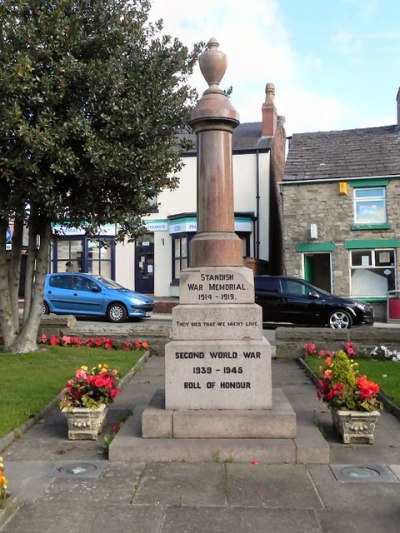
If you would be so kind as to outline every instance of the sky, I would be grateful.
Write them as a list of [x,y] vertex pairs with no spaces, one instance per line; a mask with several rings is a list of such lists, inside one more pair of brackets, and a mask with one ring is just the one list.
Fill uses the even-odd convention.
[[[152,0],[151,19],[164,19],[164,32],[178,38],[190,48],[196,42],[216,38],[228,59],[228,68],[220,84],[221,89],[232,87],[231,102],[238,112],[242,123],[261,121],[261,108],[265,98],[265,86],[268,81],[276,85],[275,103],[278,114],[284,116],[287,135],[304,132],[337,130],[390,125],[397,123],[396,95],[400,85],[400,0]],[[197,67],[190,81],[201,95],[208,86]]]

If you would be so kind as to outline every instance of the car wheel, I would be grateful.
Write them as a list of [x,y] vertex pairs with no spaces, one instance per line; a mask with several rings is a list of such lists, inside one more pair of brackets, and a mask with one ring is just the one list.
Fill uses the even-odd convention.
[[351,328],[352,324],[352,320],[351,316],[347,311],[341,310],[336,310],[330,314],[328,320],[328,324],[331,328],[336,329],[347,329]]
[[49,315],[50,311],[49,306],[46,301],[42,303],[41,311],[41,315]]
[[126,308],[121,304],[116,303],[112,303],[108,308],[107,313],[107,319],[112,322],[122,322],[126,320],[127,314]]

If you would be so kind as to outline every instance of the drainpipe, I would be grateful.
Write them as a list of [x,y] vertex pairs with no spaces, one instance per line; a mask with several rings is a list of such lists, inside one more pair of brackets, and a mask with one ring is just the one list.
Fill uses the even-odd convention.
[[259,156],[259,151],[257,148],[256,153],[256,212],[255,235],[255,255],[256,259],[259,259],[260,237],[259,236],[260,221],[259,223],[260,200],[260,185]]

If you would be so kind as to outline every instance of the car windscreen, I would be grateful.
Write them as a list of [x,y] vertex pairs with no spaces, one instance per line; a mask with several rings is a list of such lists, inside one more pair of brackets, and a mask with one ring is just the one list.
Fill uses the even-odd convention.
[[97,280],[109,289],[124,289],[124,287],[114,281],[107,278],[105,278],[101,276],[96,276],[95,280],[96,279]]

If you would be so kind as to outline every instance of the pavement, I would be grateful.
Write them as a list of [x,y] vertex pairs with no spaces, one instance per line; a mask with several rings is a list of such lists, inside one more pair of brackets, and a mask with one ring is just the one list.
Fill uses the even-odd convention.
[[[11,495],[18,509],[9,518],[0,510],[0,532],[5,533],[92,533],[100,531],[104,533],[218,533],[297,532],[350,533],[354,532],[383,533],[399,532],[400,518],[400,420],[389,413],[383,412],[376,427],[374,445],[345,445],[340,443],[333,430],[329,411],[316,397],[315,387],[296,362],[272,359],[272,386],[281,388],[296,412],[299,436],[298,441],[308,448],[307,462],[277,459],[276,451],[270,455],[262,447],[252,449],[247,439],[240,439],[241,454],[224,456],[224,438],[211,459],[203,460],[200,453],[188,459],[161,460],[156,439],[145,439],[146,460],[119,459],[120,442],[125,441],[134,424],[135,415],[148,405],[156,390],[164,386],[164,357],[150,356],[143,365],[142,370],[130,379],[109,409],[107,425],[97,441],[68,441],[65,419],[56,406],[49,407],[42,418],[2,451]],[[134,415],[128,418],[111,445],[114,450],[109,461],[102,449],[103,439],[113,424],[133,411]]]

